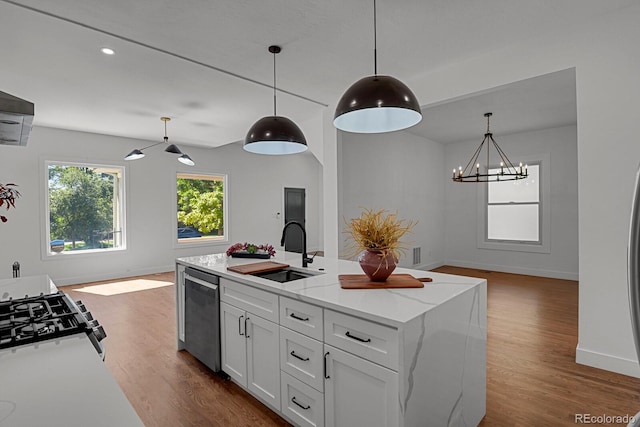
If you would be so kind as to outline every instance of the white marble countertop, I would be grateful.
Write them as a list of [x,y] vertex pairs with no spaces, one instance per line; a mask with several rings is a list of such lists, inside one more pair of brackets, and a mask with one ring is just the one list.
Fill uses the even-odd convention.
[[397,268],[393,274],[410,274],[417,278],[429,277],[434,281],[426,283],[424,288],[390,289],[341,289],[338,274],[364,274],[357,262],[319,257],[304,270],[301,266],[301,254],[279,251],[270,261],[285,263],[296,269],[323,274],[286,283],[280,283],[254,276],[236,273],[226,270],[228,266],[242,265],[266,261],[262,259],[228,258],[224,253],[178,258],[177,262],[183,265],[193,267],[265,290],[350,314],[398,327],[423,314],[438,305],[485,282],[483,279],[465,277],[412,269]]
[[[58,426],[62,427],[87,426],[143,426],[143,424],[85,333],[65,337],[0,350],[0,426]],[[57,288],[47,275],[0,280],[0,300],[15,299],[57,292]],[[109,347],[107,338],[105,346]]]
[[15,299],[34,296],[42,294],[49,294],[57,292],[57,288],[51,279],[46,275],[40,275],[38,276],[30,276],[0,280],[0,301],[8,300],[10,297]]

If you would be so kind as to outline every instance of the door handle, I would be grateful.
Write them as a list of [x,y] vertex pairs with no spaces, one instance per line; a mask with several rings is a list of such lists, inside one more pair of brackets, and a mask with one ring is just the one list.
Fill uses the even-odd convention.
[[[242,314],[238,319],[238,331],[240,336],[245,335],[242,331],[241,326],[242,320],[244,317]],[[245,324],[245,331],[246,329],[246,322]]]
[[326,379],[330,379],[330,376],[328,375],[327,358],[329,356],[329,352],[326,352],[324,355],[324,378]]
[[296,354],[295,351],[292,350],[290,354],[294,357],[302,361],[308,361],[311,360],[307,357],[302,357]]
[[249,320],[249,326],[251,326],[250,319],[251,318],[246,317],[245,320],[245,332],[246,338],[250,338],[248,326],[247,328],[247,323]]
[[365,339],[357,337],[358,336],[351,335],[349,331],[348,331],[344,334],[348,337],[352,339],[356,340],[360,342],[367,343],[371,342],[371,339],[369,338]]

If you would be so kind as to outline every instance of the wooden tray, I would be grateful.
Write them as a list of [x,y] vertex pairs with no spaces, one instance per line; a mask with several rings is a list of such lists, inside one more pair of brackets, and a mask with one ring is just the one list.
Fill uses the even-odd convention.
[[227,270],[242,274],[252,274],[270,271],[281,270],[290,266],[287,264],[279,263],[271,261],[267,261],[263,262],[260,262],[249,264],[234,266],[228,266]]
[[372,289],[395,288],[420,288],[424,287],[423,282],[429,282],[433,279],[427,278],[416,279],[409,274],[393,274],[384,282],[372,282],[366,275],[362,274],[363,275],[339,275],[340,284],[342,289]]

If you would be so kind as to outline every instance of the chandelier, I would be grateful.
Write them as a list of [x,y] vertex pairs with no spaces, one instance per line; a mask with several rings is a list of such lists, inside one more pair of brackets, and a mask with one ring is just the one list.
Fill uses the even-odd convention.
[[[519,162],[519,167],[515,167],[494,139],[489,126],[489,120],[493,113],[489,112],[484,114],[487,119],[487,129],[483,140],[463,170],[462,165],[457,169],[453,168],[453,174],[452,179],[456,182],[484,182],[507,181],[523,179],[528,178],[528,166]],[[489,166],[490,158],[490,150],[492,146],[495,149],[500,159],[499,168],[495,167],[491,170]],[[485,169],[481,171],[478,159],[482,152],[486,144],[486,160]]]

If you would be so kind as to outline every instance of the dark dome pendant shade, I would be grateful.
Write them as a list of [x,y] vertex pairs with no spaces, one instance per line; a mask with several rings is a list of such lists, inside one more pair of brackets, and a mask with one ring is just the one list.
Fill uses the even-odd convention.
[[418,100],[411,90],[403,83],[394,77],[383,75],[378,75],[377,68],[376,1],[374,0],[373,8],[374,14],[374,75],[362,78],[349,87],[343,95],[337,105],[334,116],[334,126],[341,130],[356,133],[381,133],[401,130],[413,126],[421,121],[422,115]]
[[362,78],[355,83],[344,93],[337,106],[334,117],[334,127],[348,132],[361,133],[384,133],[403,129],[413,126],[421,121],[422,117],[419,104],[416,97],[406,85],[394,77],[382,75],[375,75]]
[[274,104],[274,115],[263,117],[253,124],[246,135],[243,148],[246,151],[258,154],[275,155],[281,155],[301,153],[308,149],[306,139],[300,128],[290,119],[276,114],[276,74],[275,55],[281,51],[280,46],[270,46],[269,50],[274,56],[274,81],[273,85],[274,95],[273,106]]

